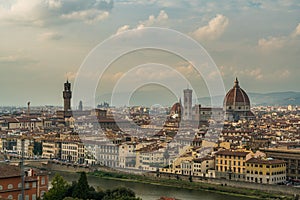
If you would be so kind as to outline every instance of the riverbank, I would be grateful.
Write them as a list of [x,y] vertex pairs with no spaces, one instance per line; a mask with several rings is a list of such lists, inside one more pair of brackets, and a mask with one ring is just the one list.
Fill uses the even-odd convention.
[[130,174],[121,172],[96,171],[89,173],[89,175],[99,177],[103,179],[117,180],[121,181],[141,183],[149,184],[154,185],[158,185],[177,188],[183,188],[193,190],[200,190],[210,192],[235,196],[242,197],[247,197],[255,199],[279,199],[292,200],[295,198],[291,195],[283,194],[273,194],[259,190],[248,189],[233,187],[225,186],[227,185],[205,183],[199,182],[192,182],[184,180],[180,180],[168,179],[156,177],[141,175]]
[[[99,190],[103,190],[112,189],[116,188],[123,187],[129,188],[135,192],[137,197],[139,197],[144,200],[154,200],[158,199],[163,196],[175,198],[183,200],[197,200],[201,199],[210,200],[218,200],[222,199],[231,200],[241,200],[239,199],[248,200],[255,200],[254,198],[250,198],[242,196],[233,196],[233,195],[217,193],[213,191],[208,191],[192,189],[187,189],[179,187],[165,186],[161,184],[151,183],[144,183],[135,181],[125,180],[110,178],[103,178],[92,175],[87,175],[88,183],[95,188]],[[50,180],[52,180],[56,173],[58,173],[67,181],[71,184],[73,181],[77,181],[79,177],[80,173],[75,173],[63,172],[58,172],[54,172],[50,174]]]

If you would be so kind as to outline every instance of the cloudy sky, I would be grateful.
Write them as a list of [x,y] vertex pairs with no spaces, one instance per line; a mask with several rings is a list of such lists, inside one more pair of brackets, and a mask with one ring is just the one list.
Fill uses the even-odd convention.
[[[208,52],[216,64],[222,76],[226,90],[232,87],[234,79],[238,76],[242,87],[249,92],[258,92],[263,93],[281,91],[299,91],[300,59],[300,1],[294,0],[230,0],[226,1],[184,0],[110,0],[0,0],[0,70],[0,105],[26,105],[26,101],[31,101],[33,105],[61,105],[63,84],[67,77],[72,83],[75,79],[79,68],[90,51],[107,38],[129,30],[140,30],[146,27],[160,27],[173,29],[189,36],[201,44]],[[166,52],[146,50],[124,56],[112,64],[112,69],[107,71],[99,83],[102,87],[98,96],[104,96],[112,90],[112,85],[122,78],[132,66],[145,63],[163,63],[171,66],[187,78],[202,96],[208,96],[206,87],[201,77],[195,76],[192,65]],[[142,76],[149,80],[154,76],[140,69],[134,72],[138,76]],[[165,79],[174,75],[161,73],[154,78]]]

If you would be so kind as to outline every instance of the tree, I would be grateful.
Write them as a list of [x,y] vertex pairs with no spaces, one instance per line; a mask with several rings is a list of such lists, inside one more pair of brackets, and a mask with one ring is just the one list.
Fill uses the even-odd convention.
[[74,189],[73,194],[72,196],[77,198],[84,199],[88,199],[89,196],[89,192],[94,190],[94,188],[90,188],[89,183],[88,185],[87,177],[85,172],[81,172],[80,175],[80,177],[77,184],[76,185]]
[[63,178],[63,177],[58,174],[56,174],[51,183],[52,184],[52,188],[46,193],[43,199],[46,200],[54,200],[52,199],[58,200],[62,200],[66,197],[66,193],[69,187],[68,183]]
[[104,200],[141,200],[140,198],[136,198],[135,195],[135,193],[131,190],[130,189],[121,187],[122,188],[117,188],[112,190],[108,190],[107,189],[106,194],[103,199]]
[[34,155],[42,155],[42,144],[43,143],[34,141],[34,147],[33,151]]

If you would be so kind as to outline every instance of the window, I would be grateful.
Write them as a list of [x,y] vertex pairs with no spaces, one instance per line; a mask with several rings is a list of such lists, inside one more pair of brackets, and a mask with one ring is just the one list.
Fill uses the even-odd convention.
[[1,184],[0,186],[0,190],[3,190],[3,186]]
[[12,183],[11,185],[10,183],[8,186],[8,189],[12,189],[13,187]]
[[25,200],[29,200],[29,195],[25,195]]
[[32,188],[36,188],[36,182],[33,182],[32,184]]
[[18,183],[18,188],[21,188],[22,186],[22,184],[20,183]]
[[36,200],[36,194],[32,194],[32,200]]
[[22,194],[18,194],[18,200],[22,200]]
[[10,195],[9,194],[8,199],[13,199],[13,197],[14,196]]
[[29,187],[29,183],[26,183],[25,186],[26,189],[30,188]]
[[41,182],[42,185],[46,184],[45,183],[45,177],[42,177]]

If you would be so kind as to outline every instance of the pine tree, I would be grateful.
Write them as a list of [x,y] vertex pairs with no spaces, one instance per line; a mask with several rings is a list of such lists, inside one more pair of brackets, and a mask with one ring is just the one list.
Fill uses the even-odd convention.
[[87,179],[86,173],[85,172],[81,172],[80,175],[80,177],[77,184],[76,185],[72,195],[74,198],[87,199],[89,195],[90,189]]

